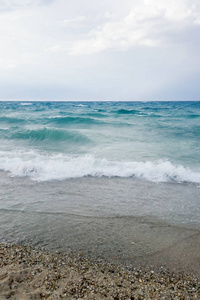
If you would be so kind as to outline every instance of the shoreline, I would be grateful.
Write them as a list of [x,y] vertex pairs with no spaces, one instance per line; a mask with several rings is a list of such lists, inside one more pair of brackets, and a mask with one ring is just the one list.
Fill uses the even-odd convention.
[[130,265],[126,266],[119,263],[114,264],[98,259],[92,259],[85,256],[72,253],[68,254],[56,252],[52,252],[27,245],[12,244],[0,243],[0,299],[18,299],[22,300],[37,299],[78,299],[82,298],[91,299],[200,299],[200,280],[199,276],[194,274],[178,271],[173,272],[163,267],[156,270],[148,267],[136,268]]

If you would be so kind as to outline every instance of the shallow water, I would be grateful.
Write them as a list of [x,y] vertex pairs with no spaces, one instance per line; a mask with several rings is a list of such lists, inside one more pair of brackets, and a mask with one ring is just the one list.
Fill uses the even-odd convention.
[[[96,258],[102,258],[114,262],[130,263],[134,265],[151,264],[160,266],[173,259],[173,268],[177,264],[178,268],[184,268],[186,262],[191,268],[191,259],[195,258],[194,268],[196,273],[196,258],[199,254],[198,236],[200,236],[199,207],[199,189],[193,186],[176,184],[147,182],[133,178],[86,178],[72,179],[56,182],[42,182],[38,183],[25,178],[8,177],[1,173],[1,196],[0,207],[1,241],[29,243],[47,248],[67,252],[72,251]],[[187,252],[189,259],[177,262],[181,258],[186,256],[178,256],[183,250]],[[188,250],[184,245],[188,238],[192,240]],[[160,254],[167,252],[167,259]],[[173,255],[168,251],[173,248]],[[156,257],[159,253],[161,258]]]

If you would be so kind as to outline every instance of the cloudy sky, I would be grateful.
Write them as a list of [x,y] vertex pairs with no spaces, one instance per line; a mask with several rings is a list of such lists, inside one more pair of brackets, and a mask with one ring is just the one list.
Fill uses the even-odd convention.
[[200,0],[192,0],[83,0],[0,0],[0,99],[17,99],[32,100],[36,99],[67,100],[200,100]]

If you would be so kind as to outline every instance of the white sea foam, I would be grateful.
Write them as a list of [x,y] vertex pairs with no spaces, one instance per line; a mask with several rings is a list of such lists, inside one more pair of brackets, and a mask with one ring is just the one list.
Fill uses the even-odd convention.
[[38,153],[34,151],[0,151],[0,169],[4,171],[10,172],[11,176],[21,176],[19,177],[27,176],[36,181],[63,180],[69,178],[78,178],[86,176],[103,177],[101,176],[110,177],[135,177],[144,179],[155,182],[183,182],[200,183],[200,172],[194,171],[191,170],[182,166],[176,166],[168,161],[159,161],[153,162],[149,161],[145,162],[134,162],[110,161],[106,159],[96,158],[92,155],[88,155],[76,157],[73,157],[61,154],[55,155],[50,155]]

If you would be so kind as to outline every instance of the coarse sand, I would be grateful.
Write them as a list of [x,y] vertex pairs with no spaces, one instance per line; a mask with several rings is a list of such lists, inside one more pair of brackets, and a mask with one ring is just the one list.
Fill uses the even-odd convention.
[[56,252],[48,252],[45,250],[22,245],[12,244],[0,244],[0,300],[7,299],[19,300],[40,299],[120,299],[200,299],[200,281],[198,276],[188,274],[181,272],[171,272],[164,268],[158,270],[146,269],[138,269],[128,266],[107,263],[101,260],[93,260],[80,255],[68,254],[63,254]]

